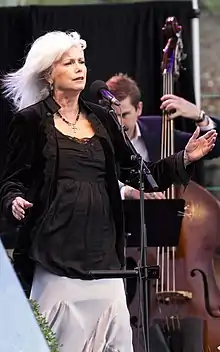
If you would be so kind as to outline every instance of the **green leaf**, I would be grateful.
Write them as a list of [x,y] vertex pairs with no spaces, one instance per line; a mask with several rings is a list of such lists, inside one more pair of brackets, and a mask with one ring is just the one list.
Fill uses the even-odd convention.
[[30,304],[34,314],[36,320],[44,336],[49,347],[51,352],[59,352],[59,344],[56,338],[56,334],[52,331],[46,319],[40,312],[40,308],[39,304],[35,301],[33,300],[29,300]]

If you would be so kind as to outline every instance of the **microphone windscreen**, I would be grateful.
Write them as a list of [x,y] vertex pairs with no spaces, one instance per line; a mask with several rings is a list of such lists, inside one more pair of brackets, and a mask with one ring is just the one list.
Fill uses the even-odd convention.
[[101,98],[102,98],[100,91],[101,91],[102,89],[109,90],[105,82],[100,80],[97,80],[93,82],[90,87],[90,92],[92,96],[98,98],[96,97]]

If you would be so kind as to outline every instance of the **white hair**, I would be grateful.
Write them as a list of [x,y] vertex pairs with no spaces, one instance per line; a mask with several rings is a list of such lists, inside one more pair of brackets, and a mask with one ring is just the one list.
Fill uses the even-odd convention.
[[87,45],[85,40],[81,39],[80,35],[76,32],[70,32],[52,31],[38,38],[32,45],[30,51],[29,51],[24,64],[20,69],[15,72],[10,73],[5,76],[2,81],[3,82],[4,94],[13,104],[15,111],[19,111],[46,98],[49,95],[50,91],[49,83],[45,80],[45,73],[50,69],[54,62],[60,59],[64,53],[74,46],[80,46],[84,50]]

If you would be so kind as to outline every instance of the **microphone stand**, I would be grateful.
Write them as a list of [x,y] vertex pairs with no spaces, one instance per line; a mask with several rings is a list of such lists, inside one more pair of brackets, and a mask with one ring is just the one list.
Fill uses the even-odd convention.
[[[123,132],[123,128],[119,122],[116,114],[110,103],[104,99],[102,102],[108,113],[113,119],[124,138],[125,142],[131,151],[131,160],[137,161],[139,168],[140,197],[140,207],[141,229],[141,260],[140,266],[133,271],[136,276],[138,275],[140,282],[140,291],[142,285],[143,303],[143,330],[144,340],[145,352],[150,352],[149,335],[149,291],[148,278],[150,275],[151,270],[147,266],[147,227],[145,222],[144,197],[144,183],[143,178],[145,177],[148,181],[154,191],[157,191],[159,188],[148,167],[143,159],[137,152],[126,133]],[[119,277],[131,277],[131,271],[127,271],[126,270],[120,273],[119,269]],[[94,271],[93,273],[97,278],[98,271]],[[109,276],[111,275],[111,271],[109,271]],[[153,278],[159,278],[158,275]],[[158,268],[154,266],[154,270]],[[126,275],[126,271],[128,273],[128,275]],[[158,274],[157,269],[156,274]]]

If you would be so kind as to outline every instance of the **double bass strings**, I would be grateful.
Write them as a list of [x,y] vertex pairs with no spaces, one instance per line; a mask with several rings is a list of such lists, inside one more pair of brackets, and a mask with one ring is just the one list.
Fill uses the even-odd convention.
[[[157,251],[157,265],[161,265],[161,274],[160,285],[157,279],[156,286],[156,292],[159,296],[160,300],[162,299],[163,303],[170,303],[166,301],[172,299],[172,292],[175,293],[176,291],[175,263],[175,255],[176,251],[175,247],[165,247],[159,248],[158,246]],[[161,158],[166,158],[174,153],[174,125],[173,120],[169,119],[169,115],[167,111],[163,111],[162,116],[162,128],[161,151]],[[163,95],[168,94],[173,94],[174,87],[173,86],[173,78],[172,73],[165,69],[163,73]],[[167,199],[175,199],[175,192],[173,184],[168,190],[164,192]],[[172,328],[175,329],[175,322],[176,321],[172,320]],[[169,330],[169,325],[167,321],[167,327]],[[169,297],[169,292],[171,294]]]

